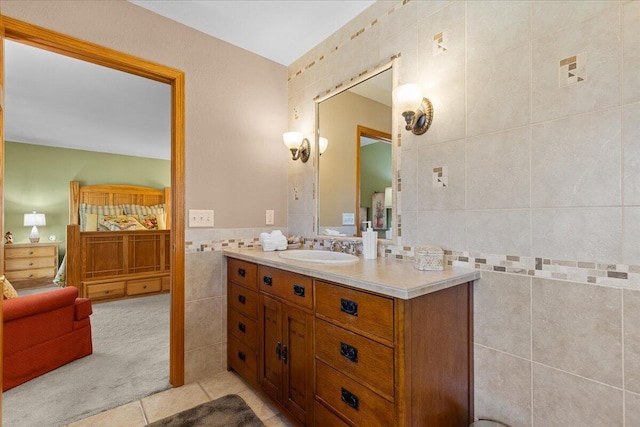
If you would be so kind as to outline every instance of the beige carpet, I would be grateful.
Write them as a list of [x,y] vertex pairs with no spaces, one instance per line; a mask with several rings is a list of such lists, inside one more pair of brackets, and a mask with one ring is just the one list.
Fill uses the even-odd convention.
[[169,320],[170,294],[159,295],[110,302],[92,305],[94,313],[91,317],[94,353],[84,358],[77,360],[10,390],[4,393],[2,399],[2,427],[58,427],[171,387],[168,380],[169,366]]

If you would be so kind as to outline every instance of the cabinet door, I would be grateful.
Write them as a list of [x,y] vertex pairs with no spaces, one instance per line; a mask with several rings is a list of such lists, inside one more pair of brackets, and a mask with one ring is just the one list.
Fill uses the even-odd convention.
[[282,364],[282,356],[284,347],[282,331],[282,304],[266,296],[260,295],[260,314],[262,319],[261,344],[260,380],[261,386],[265,392],[278,401],[282,401],[282,383],[283,379]]
[[283,405],[300,421],[304,424],[308,422],[307,414],[313,403],[312,376],[313,370],[313,322],[313,316],[286,304],[283,311],[285,343],[282,360],[284,369],[283,398]]

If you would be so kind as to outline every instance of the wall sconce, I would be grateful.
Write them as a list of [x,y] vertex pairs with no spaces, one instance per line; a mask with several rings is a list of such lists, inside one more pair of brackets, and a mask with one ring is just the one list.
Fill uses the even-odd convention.
[[393,93],[393,97],[396,104],[402,113],[406,123],[405,129],[416,135],[421,135],[425,133],[431,125],[433,118],[433,105],[427,98],[422,96],[422,90],[420,84],[406,84],[397,87]]
[[328,146],[328,139],[323,137],[319,137],[319,155],[322,155],[326,150]]
[[45,214],[41,213],[36,213],[34,210],[33,213],[28,213],[24,214],[24,219],[23,226],[32,226],[31,232],[29,237],[30,243],[38,243],[40,239],[38,231],[36,226],[42,226],[46,225]]
[[310,144],[308,139],[303,137],[302,133],[298,132],[287,132],[283,133],[283,142],[292,153],[292,160],[296,160],[301,159],[302,163],[307,162],[310,156]]

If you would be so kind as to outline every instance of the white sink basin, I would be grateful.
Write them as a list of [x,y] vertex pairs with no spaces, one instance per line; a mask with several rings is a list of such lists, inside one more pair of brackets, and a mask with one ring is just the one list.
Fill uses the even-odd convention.
[[344,264],[355,263],[360,259],[357,256],[345,253],[319,250],[292,250],[290,251],[279,252],[279,256],[285,259],[325,264]]

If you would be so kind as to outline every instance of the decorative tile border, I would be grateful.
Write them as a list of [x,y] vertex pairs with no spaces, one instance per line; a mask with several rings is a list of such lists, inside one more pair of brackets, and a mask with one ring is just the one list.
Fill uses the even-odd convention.
[[[304,67],[290,74],[288,78],[288,82],[296,78],[320,62],[324,60],[329,56],[345,46],[350,42],[364,33],[369,29],[378,24],[379,20],[378,18],[372,20],[369,24],[357,31],[341,44],[339,45],[334,45],[328,48],[328,52],[322,54],[314,60],[312,60]],[[399,3],[387,11],[386,15],[391,15],[406,4],[412,0],[405,0],[401,3]],[[362,73],[360,76],[352,78],[351,81],[363,75]],[[336,89],[342,86],[341,84],[335,87]]]

